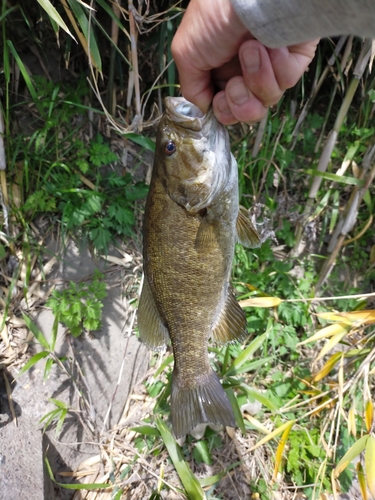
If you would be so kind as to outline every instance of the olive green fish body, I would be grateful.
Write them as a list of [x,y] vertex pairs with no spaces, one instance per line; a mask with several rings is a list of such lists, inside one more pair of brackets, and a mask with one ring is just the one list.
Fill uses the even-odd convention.
[[141,340],[152,349],[159,349],[170,339],[172,343],[174,359],[171,400],[172,427],[176,436],[183,436],[198,424],[212,422],[234,427],[233,411],[218,378],[211,368],[208,357],[208,340],[212,337],[221,343],[239,338],[245,333],[245,317],[234,296],[229,282],[239,217],[237,165],[231,154],[226,130],[220,126],[212,114],[204,117],[184,115],[195,113],[199,115],[199,110],[182,98],[170,98],[167,102],[167,111],[159,126],[153,174],[146,206],[144,228],[144,266],[145,278],[139,306],[138,321]]

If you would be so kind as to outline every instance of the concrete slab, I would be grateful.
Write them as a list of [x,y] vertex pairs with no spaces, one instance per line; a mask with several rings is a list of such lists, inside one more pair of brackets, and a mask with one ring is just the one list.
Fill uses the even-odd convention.
[[[134,311],[124,297],[122,285],[125,269],[120,266],[110,267],[91,258],[87,249],[79,250],[72,242],[67,248],[64,256],[54,274],[54,279],[75,281],[87,278],[98,267],[105,271],[108,295],[104,301],[103,314],[103,327],[90,338],[87,334],[76,339],[66,335],[64,327],[60,325],[56,347],[57,354],[73,360],[70,367],[80,387],[90,401],[90,415],[94,428],[93,435],[77,417],[77,413],[82,414],[82,401],[69,378],[57,367],[53,367],[48,380],[43,380],[44,359],[12,383],[13,397],[18,413],[19,427],[10,422],[9,411],[6,411],[7,397],[4,388],[0,390],[0,399],[4,408],[4,417],[0,422],[0,500],[12,498],[33,500],[72,499],[73,492],[53,485],[45,473],[43,465],[44,455],[48,457],[57,482],[70,482],[69,478],[59,477],[59,472],[73,469],[85,459],[98,453],[98,447],[95,443],[103,427],[109,429],[117,423],[120,418],[129,393],[148,368],[149,353],[134,335],[130,335]],[[55,407],[50,401],[50,397],[64,402],[76,412],[68,413],[60,436],[56,436],[55,431],[49,429],[42,438],[40,419]],[[44,308],[34,320],[46,337],[50,337],[54,318],[50,310]],[[33,347],[36,353],[41,347],[34,343]],[[107,416],[110,405],[112,409]]]

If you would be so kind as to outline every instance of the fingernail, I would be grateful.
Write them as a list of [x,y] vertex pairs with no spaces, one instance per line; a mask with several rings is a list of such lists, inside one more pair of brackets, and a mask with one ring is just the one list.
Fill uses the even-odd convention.
[[240,106],[246,103],[249,99],[250,95],[246,87],[243,83],[238,83],[234,85],[227,89],[227,91],[231,100],[235,105],[239,105]]
[[228,115],[231,114],[231,111],[229,107],[226,99],[224,95],[223,95],[216,101],[216,105],[220,113]]
[[259,49],[255,48],[249,48],[243,50],[242,54],[242,61],[247,71],[247,72],[252,73],[259,71],[261,64]]

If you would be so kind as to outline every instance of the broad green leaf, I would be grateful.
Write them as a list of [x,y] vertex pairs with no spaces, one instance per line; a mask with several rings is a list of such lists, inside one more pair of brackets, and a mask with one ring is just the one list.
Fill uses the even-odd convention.
[[366,479],[368,488],[373,498],[375,498],[375,439],[371,434],[368,438],[366,445],[365,459],[365,463]]
[[38,2],[52,20],[65,31],[76,41],[74,37],[65,23],[58,12],[49,0],[37,0]]
[[337,478],[347,467],[366,447],[367,442],[369,438],[369,435],[365,435],[353,444],[352,446],[342,458],[337,465],[334,470],[334,476]]
[[232,406],[237,426],[239,427],[244,435],[246,434],[246,430],[242,415],[241,410],[238,404],[236,397],[232,388],[228,386],[228,388],[224,389]]
[[226,375],[231,375],[235,374],[242,365],[248,361],[248,360],[257,349],[259,349],[267,337],[267,332],[266,332],[253,340],[245,350],[236,358],[228,369]]
[[54,363],[54,359],[52,358],[50,358],[46,360],[46,362],[44,372],[44,379],[45,381],[48,377],[52,367]]
[[48,351],[42,351],[32,356],[29,360],[25,365],[20,371],[19,373],[20,375],[28,370],[33,366],[40,360],[45,358],[46,357],[50,354]]
[[262,366],[264,366],[269,362],[274,359],[274,356],[268,356],[270,357],[261,358],[261,357],[252,361],[244,363],[240,368],[238,368],[234,371],[229,372],[225,375],[237,375],[242,373],[246,373],[257,369]]
[[273,412],[278,412],[278,409],[275,404],[271,402],[268,398],[254,389],[253,389],[244,383],[242,383],[238,386],[241,388],[246,392],[247,396],[260,402],[261,403]]
[[58,407],[58,408],[63,409],[68,409],[68,405],[65,403],[59,400],[52,398],[50,398],[49,401],[50,401]]
[[80,4],[75,0],[68,0],[69,5],[75,16],[78,21],[80,27],[84,36],[86,43],[86,48],[85,46],[86,53],[90,52],[92,56],[94,66],[101,72],[102,70],[102,64],[100,54],[94,33],[93,27],[90,23],[88,18],[84,10]]
[[152,152],[155,152],[156,145],[154,141],[153,141],[147,137],[140,134],[132,133],[127,133],[123,135],[123,137],[128,139],[137,144]]
[[343,184],[349,185],[353,185],[362,187],[364,183],[364,182],[365,181],[354,178],[355,177],[342,176],[326,172],[322,172],[317,170],[309,169],[305,171],[307,172],[306,173],[313,176],[317,176],[333,181]]
[[193,453],[194,460],[198,463],[206,463],[207,465],[211,465],[212,463],[212,459],[210,451],[209,452],[207,441],[201,440],[196,443],[196,444],[194,448]]
[[47,340],[43,334],[27,315],[23,313],[22,315],[25,322],[27,326],[34,336],[38,341],[45,349],[50,350],[50,346]]
[[66,484],[57,482],[54,477],[50,464],[47,457],[45,457],[45,462],[48,474],[51,480],[56,484],[61,487],[66,489],[79,490],[94,490],[108,488],[112,488],[113,486],[112,484],[100,483],[77,484]]
[[7,43],[14,58],[20,70],[34,103],[38,109],[38,110],[43,117],[44,111],[42,106],[40,102],[36,91],[32,81],[25,67],[14,46],[11,40],[7,40]]
[[166,367],[172,363],[174,358],[173,355],[171,355],[164,359],[164,360],[158,369],[155,373],[154,378],[156,378],[163,372]]
[[54,322],[52,327],[51,344],[51,351],[54,351],[57,337],[58,327],[59,321],[57,316],[55,316]]
[[189,466],[185,460],[180,448],[176,441],[163,421],[158,417],[156,417],[155,421],[173,464],[186,491],[187,495],[190,500],[203,500],[205,496],[201,486],[200,486],[199,482],[192,472]]
[[368,500],[367,489],[366,480],[362,465],[360,461],[359,461],[356,466],[358,482],[359,484],[360,490],[362,497],[363,500]]
[[160,432],[154,427],[146,425],[142,426],[140,426],[131,428],[130,430],[134,431],[143,435],[151,435],[160,436]]

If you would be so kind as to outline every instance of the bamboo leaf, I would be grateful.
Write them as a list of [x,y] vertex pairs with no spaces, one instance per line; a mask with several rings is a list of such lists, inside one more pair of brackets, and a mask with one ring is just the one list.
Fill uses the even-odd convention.
[[123,137],[128,139],[137,144],[152,152],[155,152],[156,145],[155,142],[148,138],[140,134],[134,133],[127,133],[123,135]]
[[49,352],[47,351],[42,351],[32,356],[29,360],[25,365],[20,371],[19,373],[20,375],[28,370],[33,366],[40,360],[43,359],[49,355]]
[[359,461],[356,466],[358,482],[360,489],[361,495],[363,500],[368,500],[367,489],[365,476],[363,468],[361,462]]
[[197,479],[192,472],[183,455],[179,446],[164,422],[158,417],[156,417],[155,422],[166,447],[173,464],[186,491],[188,498],[192,500],[204,500],[204,493]]
[[244,383],[242,383],[238,386],[244,390],[249,398],[257,400],[273,412],[278,412],[278,409],[275,404],[264,395],[253,389]]
[[331,321],[336,321],[343,322],[349,324],[357,323],[362,324],[371,324],[375,323],[375,310],[359,310],[361,311],[343,312],[338,312],[340,313],[334,312],[318,313],[317,316],[323,319]]
[[241,410],[239,406],[233,390],[230,386],[225,391],[232,406],[237,426],[241,429],[241,431],[245,436],[246,434],[246,430],[242,415]]
[[65,31],[76,41],[76,40],[63,20],[58,12],[49,0],[37,0],[38,2],[52,20]]
[[331,337],[344,331],[349,331],[350,327],[347,323],[337,323],[336,324],[330,325],[319,330],[313,335],[307,339],[303,341],[298,343],[297,346],[301,346],[311,342],[314,342],[321,339]]
[[365,435],[353,444],[352,446],[342,458],[337,465],[333,471],[335,479],[347,468],[347,467],[366,447],[367,442],[370,435]]
[[322,349],[319,354],[315,361],[317,361],[323,357],[335,346],[344,338],[348,331],[344,331],[332,337]]
[[239,301],[239,304],[242,308],[247,307],[253,307],[268,308],[275,307],[279,305],[283,302],[283,300],[277,297],[253,297],[255,298],[250,298]]
[[112,484],[100,483],[77,484],[66,484],[57,482],[54,477],[50,464],[47,457],[45,457],[45,462],[47,471],[50,478],[54,483],[61,487],[66,489],[79,490],[95,490],[99,489],[112,488],[113,486]]
[[349,411],[348,418],[348,428],[349,434],[352,434],[355,438],[356,436],[357,430],[356,426],[355,411],[354,400]]
[[151,435],[160,436],[158,429],[148,425],[143,425],[145,426],[140,426],[131,428],[130,430],[137,432],[143,435]]
[[[365,422],[366,428],[368,432],[371,432],[373,423],[374,413],[374,406],[371,400],[369,400],[366,405],[365,416]],[[374,465],[375,467],[375,463],[374,461]]]
[[49,351],[50,351],[50,347],[48,342],[46,338],[43,334],[27,315],[23,313],[22,315],[25,322],[27,326],[34,336],[43,347]]
[[309,169],[305,172],[310,175],[320,177],[343,184],[349,185],[353,185],[362,187],[365,181],[357,179],[353,177],[343,176],[339,175],[312,169]]
[[368,438],[366,445],[365,462],[366,479],[368,488],[373,498],[375,498],[375,438],[372,436],[367,436]]
[[291,428],[297,420],[293,420],[288,422],[287,422],[274,430],[267,435],[259,441],[256,445],[249,449],[249,451],[252,451],[266,443],[275,437],[282,433],[287,429],[289,429],[288,435],[289,433]]
[[275,458],[275,464],[273,476],[273,481],[276,481],[278,472],[281,464],[282,456],[285,446],[291,430],[293,426],[295,421],[290,421],[292,422],[289,422],[282,435],[278,446],[276,451]]
[[321,370],[314,375],[313,376],[312,381],[315,382],[319,381],[325,377],[332,369],[336,364],[338,362],[342,355],[341,351],[340,353],[336,353],[331,356],[321,369]]
[[231,375],[236,374],[238,369],[245,363],[248,361],[248,360],[257,349],[259,349],[267,337],[267,332],[266,332],[253,340],[245,350],[236,358],[228,369],[226,375]]
[[253,416],[246,413],[245,412],[244,418],[245,418],[258,430],[264,434],[268,435],[271,431],[264,426],[256,419]]

